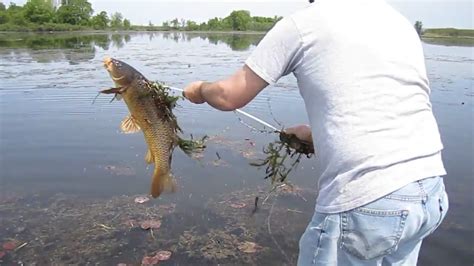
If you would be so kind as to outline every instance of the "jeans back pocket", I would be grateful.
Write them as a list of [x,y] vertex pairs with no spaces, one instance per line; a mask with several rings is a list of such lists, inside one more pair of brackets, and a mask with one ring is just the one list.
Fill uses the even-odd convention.
[[402,235],[406,219],[408,215],[408,210],[396,210],[392,211],[382,210],[377,210],[365,208],[358,208],[351,211],[347,212],[341,214],[342,230],[340,245],[344,249],[351,254],[361,259],[368,260],[389,254],[396,249]]

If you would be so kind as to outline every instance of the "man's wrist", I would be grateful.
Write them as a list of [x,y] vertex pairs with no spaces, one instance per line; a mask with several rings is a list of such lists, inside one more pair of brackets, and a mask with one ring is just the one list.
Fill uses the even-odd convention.
[[199,87],[199,95],[203,101],[207,102],[207,98],[206,95],[210,95],[212,94],[211,90],[213,82],[202,81],[201,85]]

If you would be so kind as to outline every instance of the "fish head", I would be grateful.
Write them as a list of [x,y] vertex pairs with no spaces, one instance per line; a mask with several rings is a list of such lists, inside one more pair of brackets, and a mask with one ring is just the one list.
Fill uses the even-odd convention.
[[103,61],[104,66],[109,73],[115,84],[120,87],[128,87],[134,80],[139,72],[129,65],[119,60],[110,57],[106,57]]

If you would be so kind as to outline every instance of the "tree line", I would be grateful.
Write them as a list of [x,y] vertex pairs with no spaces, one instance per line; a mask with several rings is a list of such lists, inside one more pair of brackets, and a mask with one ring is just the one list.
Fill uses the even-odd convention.
[[[282,18],[277,16],[273,17],[269,17],[251,16],[250,12],[246,10],[239,10],[231,12],[231,14],[224,18],[220,18],[216,17],[208,20],[207,22],[200,23],[190,20],[180,19],[176,18],[172,20],[163,22],[160,30],[171,30],[200,31],[230,31],[228,30],[237,31],[267,31],[272,28],[274,24]],[[151,21],[149,26],[152,26]]]
[[62,4],[57,9],[53,6],[51,1],[39,0],[28,0],[22,7],[12,3],[7,7],[0,1],[0,30],[62,30],[101,29],[130,29],[131,25],[130,21],[122,16],[119,12],[114,13],[109,16],[106,11],[102,11],[93,16],[92,5],[86,0],[63,0]]
[[63,0],[61,5],[57,8],[52,5],[52,1],[44,0],[29,0],[22,6],[12,3],[7,7],[0,1],[0,31],[53,31],[76,30],[86,30],[90,29],[101,30],[113,29],[128,30],[159,30],[168,31],[172,30],[179,31],[268,31],[282,17],[267,17],[251,16],[250,12],[245,10],[240,10],[234,11],[225,18],[219,18],[217,17],[210,19],[206,22],[200,23],[190,20],[176,18],[168,21],[163,22],[161,26],[156,26],[151,22],[146,26],[131,25],[130,20],[124,18],[122,14],[118,12],[109,15],[104,11],[100,11],[95,14],[91,4],[88,0]]

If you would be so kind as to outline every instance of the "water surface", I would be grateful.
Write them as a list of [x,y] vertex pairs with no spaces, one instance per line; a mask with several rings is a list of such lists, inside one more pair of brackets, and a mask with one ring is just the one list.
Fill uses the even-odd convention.
[[[174,254],[168,264],[254,264],[263,265],[294,264],[297,257],[297,242],[312,214],[317,178],[312,173],[313,159],[304,160],[290,178],[298,189],[271,197],[255,215],[251,215],[255,196],[264,197],[269,188],[269,180],[263,180],[264,172],[249,166],[248,162],[261,156],[262,146],[275,140],[277,135],[256,133],[244,126],[233,113],[215,111],[207,105],[192,105],[183,101],[175,111],[185,136],[211,136],[208,148],[200,161],[193,160],[178,150],[174,151],[173,171],[178,180],[179,191],[143,205],[133,203],[134,196],[146,194],[152,172],[143,159],[146,149],[142,134],[126,135],[118,131],[119,123],[128,112],[123,102],[110,102],[110,96],[100,96],[93,102],[98,90],[113,86],[101,64],[105,55],[118,58],[134,66],[150,79],[181,88],[195,79],[214,80],[230,74],[241,66],[262,36],[250,34],[118,33],[114,34],[48,34],[42,35],[0,34],[0,243],[12,239],[29,244],[4,258],[9,265],[16,261],[44,263],[120,263],[139,264],[143,256],[158,250],[172,250]],[[439,124],[445,149],[443,155],[448,173],[445,180],[450,198],[449,214],[440,229],[426,240],[421,252],[420,265],[472,265],[474,261],[473,195],[473,120],[473,48],[424,44],[426,63],[431,84],[433,108]],[[269,87],[243,109],[275,124],[290,125],[308,122],[294,77],[284,77],[277,85]],[[142,219],[160,219],[163,225],[152,235],[136,226]],[[262,247],[254,254],[235,247],[248,241]],[[230,207],[242,202],[247,206],[241,209]]]

